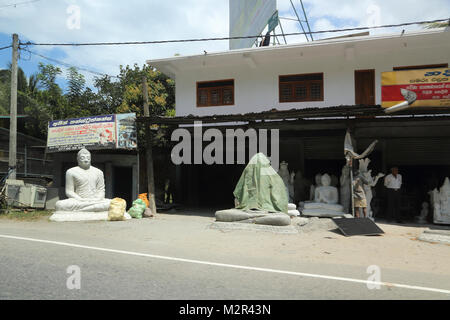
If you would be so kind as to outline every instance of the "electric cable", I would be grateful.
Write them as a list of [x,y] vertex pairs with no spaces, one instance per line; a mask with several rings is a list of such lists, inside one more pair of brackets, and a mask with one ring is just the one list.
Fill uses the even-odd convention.
[[41,1],[43,0],[29,0],[31,1],[27,1],[16,3],[0,6],[0,9],[10,7],[16,7],[22,5],[29,4]]
[[69,68],[73,67],[74,68],[78,70],[84,71],[98,76],[106,76],[112,78],[118,78],[120,77],[110,75],[103,73],[95,71],[82,67],[80,67],[63,62],[53,58],[48,57],[43,55],[29,50],[25,48],[21,48],[19,49],[27,52],[33,55],[38,56],[49,61],[53,62],[66,67]]
[[0,47],[0,51],[3,50],[7,49],[12,47],[12,45],[8,45],[10,46]]
[[[173,43],[199,42],[214,41],[232,40],[254,38],[261,38],[260,34],[252,36],[225,37],[207,38],[180,39],[168,40],[142,41],[111,42],[103,42],[81,43],[38,43],[32,42],[20,43],[20,45],[35,46],[107,46],[130,45],[158,44]],[[338,32],[357,31],[371,29],[391,28],[414,25],[421,24],[429,24],[439,22],[449,21],[449,17],[444,19],[440,19],[424,21],[419,21],[396,24],[373,26],[339,29],[304,32],[289,33],[284,36],[294,36],[312,34],[334,33]],[[283,36],[279,34],[277,34],[273,36]]]

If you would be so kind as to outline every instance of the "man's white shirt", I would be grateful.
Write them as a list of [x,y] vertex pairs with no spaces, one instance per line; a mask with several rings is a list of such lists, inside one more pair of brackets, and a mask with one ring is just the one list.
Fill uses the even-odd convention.
[[397,190],[401,188],[402,184],[402,176],[399,174],[397,174],[397,178],[396,176],[395,178],[393,174],[389,174],[389,175],[385,177],[385,179],[384,183],[385,187],[389,189],[393,189]]

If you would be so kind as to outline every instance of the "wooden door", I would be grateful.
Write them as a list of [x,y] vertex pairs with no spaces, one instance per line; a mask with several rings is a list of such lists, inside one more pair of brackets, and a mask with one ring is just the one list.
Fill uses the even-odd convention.
[[355,70],[355,105],[375,105],[375,69],[369,70]]

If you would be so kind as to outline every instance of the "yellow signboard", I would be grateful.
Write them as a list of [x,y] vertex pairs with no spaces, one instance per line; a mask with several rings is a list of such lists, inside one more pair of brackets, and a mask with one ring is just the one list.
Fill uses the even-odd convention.
[[450,68],[438,68],[436,69],[428,69],[386,72],[382,73],[382,108],[389,108],[404,102],[408,101],[412,107],[450,107]]

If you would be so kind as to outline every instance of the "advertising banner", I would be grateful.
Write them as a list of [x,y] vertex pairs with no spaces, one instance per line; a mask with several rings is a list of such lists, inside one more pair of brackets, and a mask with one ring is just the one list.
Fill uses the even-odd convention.
[[408,101],[412,107],[450,107],[450,68],[438,68],[436,69],[428,69],[386,72],[382,73],[382,108],[390,108],[403,102]]
[[90,150],[115,149],[135,149],[137,146],[136,119],[136,114],[127,114],[96,116],[72,119],[51,121],[48,126],[47,153],[78,150],[84,147]]

